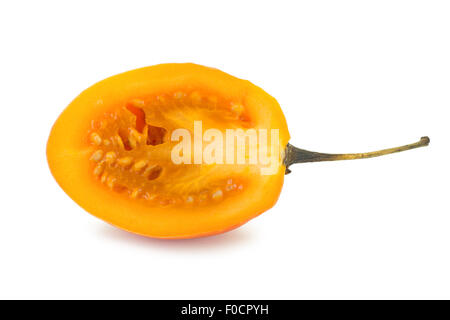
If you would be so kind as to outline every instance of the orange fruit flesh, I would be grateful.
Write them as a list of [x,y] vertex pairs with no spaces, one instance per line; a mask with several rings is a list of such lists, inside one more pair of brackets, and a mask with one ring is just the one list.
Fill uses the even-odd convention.
[[91,127],[86,136],[86,148],[90,154],[90,164],[94,181],[121,195],[144,201],[148,206],[178,206],[211,205],[244,190],[246,181],[245,175],[251,168],[246,165],[242,166],[222,164],[174,164],[171,158],[171,151],[179,141],[171,141],[170,136],[172,131],[180,128],[187,129],[194,137],[193,124],[201,119],[203,131],[213,127],[224,132],[229,128],[246,128],[250,126],[250,121],[243,111],[243,107],[238,107],[232,102],[220,101],[215,97],[204,97],[197,91],[189,93],[179,92],[154,95],[143,99],[133,99],[123,107],[119,107],[91,121]]

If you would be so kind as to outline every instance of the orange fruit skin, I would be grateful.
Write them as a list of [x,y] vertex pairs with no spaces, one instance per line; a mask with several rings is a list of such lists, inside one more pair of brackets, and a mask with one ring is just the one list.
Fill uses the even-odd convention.
[[[290,138],[285,118],[277,101],[263,90],[247,81],[236,78],[219,70],[194,64],[182,64],[163,64],[130,71],[102,80],[85,90],[68,105],[53,125],[47,144],[47,158],[49,167],[53,176],[61,188],[79,205],[89,213],[117,227],[140,235],[157,238],[172,239],[195,238],[221,233],[238,227],[275,205],[282,188],[285,170],[281,159],[275,174],[269,175],[258,174],[257,168],[238,169],[230,165],[226,172],[246,183],[242,191],[226,197],[220,202],[209,201],[204,205],[195,203],[191,206],[181,205],[151,205],[144,199],[133,199],[126,195],[115,192],[101,184],[93,174],[92,153],[95,149],[89,141],[89,134],[92,130],[92,121],[111,111],[127,104],[131,100],[160,94],[166,92],[186,92],[199,91],[204,95],[217,97],[225,101],[239,101],[243,106],[253,128],[278,129],[280,144],[284,149]],[[160,184],[161,188],[170,189],[175,180],[169,179],[172,168],[170,164],[162,165],[164,171],[160,178],[164,183]],[[219,178],[213,171],[207,178],[212,182]],[[160,119],[160,123],[164,124],[165,119]]]

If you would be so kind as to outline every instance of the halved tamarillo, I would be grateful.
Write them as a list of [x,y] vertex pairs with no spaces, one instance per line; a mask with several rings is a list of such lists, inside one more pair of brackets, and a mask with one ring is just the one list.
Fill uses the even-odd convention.
[[429,145],[429,138],[423,137],[419,142],[406,146],[361,154],[323,154],[295,148],[288,143],[290,138],[285,118],[277,101],[257,86],[215,69],[193,64],[163,64],[122,73],[99,82],[81,93],[61,114],[52,128],[47,146],[47,156],[50,169],[57,182],[72,199],[91,214],[125,230],[150,237],[165,238],[192,238],[221,233],[239,226],[272,207],[276,202],[281,191],[284,177],[293,163],[367,158]]

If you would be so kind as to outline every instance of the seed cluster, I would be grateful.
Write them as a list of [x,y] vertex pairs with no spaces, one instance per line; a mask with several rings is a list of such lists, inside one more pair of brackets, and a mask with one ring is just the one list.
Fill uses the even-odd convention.
[[[147,123],[147,118],[152,111],[146,108],[148,102],[140,99],[132,99],[129,104],[131,108],[124,107],[116,112],[105,114],[102,118],[92,122],[92,128],[89,133],[89,142],[93,149],[89,159],[92,163],[92,172],[99,182],[114,191],[126,194],[133,199],[139,199],[155,205],[187,205],[214,203],[243,190],[244,182],[230,178],[222,181],[214,181],[213,185],[208,185],[200,191],[187,192],[180,192],[176,194],[163,194],[157,186],[165,183],[164,178],[164,169],[158,162],[148,158],[143,150],[165,142],[165,136],[167,132],[164,128],[153,126]],[[154,97],[152,103],[158,103],[166,106],[182,102],[183,105],[197,105],[210,111],[223,106],[215,96],[202,96],[197,90],[188,94],[184,92],[176,92],[171,95],[158,95]],[[245,121],[244,107],[239,103],[228,103],[226,109],[226,118]],[[167,184],[173,182],[168,178]]]

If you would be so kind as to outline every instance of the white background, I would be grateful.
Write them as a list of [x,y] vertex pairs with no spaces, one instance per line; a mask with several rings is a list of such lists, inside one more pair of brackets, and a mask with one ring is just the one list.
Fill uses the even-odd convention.
[[[450,99],[450,5],[448,1],[191,1],[2,1],[0,5],[0,89],[1,105],[0,298],[209,298],[296,298],[450,298],[449,113]],[[113,74],[162,62],[192,62],[215,67],[256,84],[278,99],[288,120],[293,144],[307,149],[326,152],[358,152],[416,142],[423,134],[431,137],[430,147],[376,159],[296,165],[287,179],[276,207],[237,230],[218,236],[194,240],[166,241],[143,238],[114,228],[84,212],[57,186],[47,167],[45,149],[50,128],[60,113],[83,89]]]

